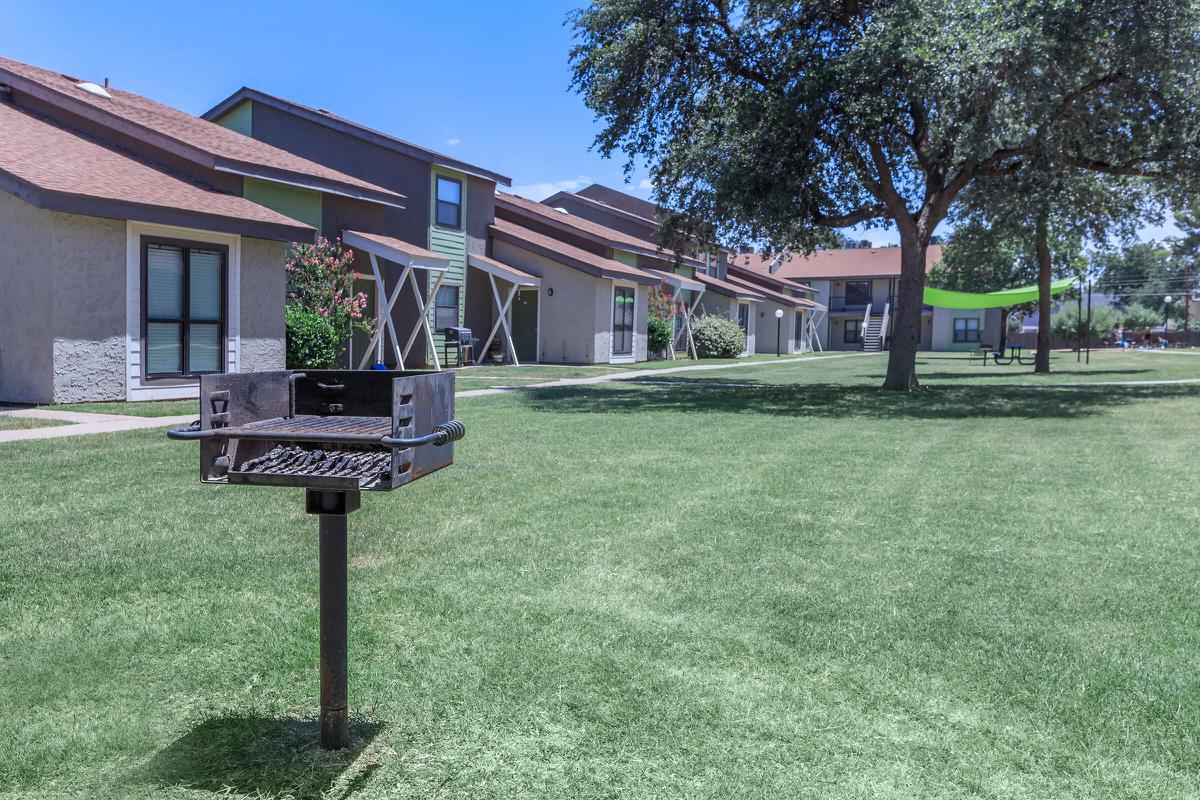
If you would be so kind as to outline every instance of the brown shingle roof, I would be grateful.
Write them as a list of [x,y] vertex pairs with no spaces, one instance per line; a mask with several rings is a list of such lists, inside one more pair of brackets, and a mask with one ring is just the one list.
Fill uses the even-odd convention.
[[[510,193],[496,192],[496,205],[498,213],[507,211],[516,216],[534,219],[545,224],[571,232],[584,238],[616,248],[649,255],[666,260],[672,260],[677,256],[673,251],[660,249],[657,243],[631,235],[572,214],[562,212],[552,207]],[[693,263],[693,259],[684,259]]]
[[595,276],[628,280],[648,284],[656,284],[661,280],[641,270],[568,244],[554,238],[521,226],[507,220],[497,219],[490,227],[492,234],[498,238],[524,247],[566,265]]
[[781,293],[733,276],[728,276],[728,283],[743,287],[758,294],[775,303],[790,308],[804,308],[808,309],[817,308],[817,304],[809,300]]
[[[386,251],[393,251],[423,264],[449,264],[450,260],[449,256],[436,253],[427,249],[396,238],[384,235],[351,230],[343,230],[343,240],[357,238],[364,241],[363,249],[370,249],[373,244],[387,257]],[[352,247],[357,246],[351,241],[347,241]]]
[[18,108],[0,102],[0,177],[8,176],[17,194],[39,206],[69,211],[68,202],[93,201],[91,215],[155,221],[150,212],[166,209],[205,216],[211,226],[215,218],[229,223],[217,226],[222,230],[238,232],[238,226],[248,222],[268,226],[278,239],[312,239],[313,228],[236,195],[226,194],[192,183]]
[[729,296],[754,302],[759,302],[765,299],[763,293],[757,289],[751,289],[737,284],[700,273],[695,273],[695,279],[706,285],[707,289]]
[[203,166],[243,174],[253,174],[270,180],[275,173],[281,178],[290,178],[313,188],[342,193],[388,204],[403,205],[404,196],[308,160],[218,125],[133,93],[111,87],[107,89],[111,99],[94,95],[77,88],[78,80],[52,71],[0,57],[0,81],[39,97],[55,106],[109,125],[150,144],[166,148]]
[[[900,247],[883,248],[841,249],[816,251],[806,256],[792,255],[773,275],[795,280],[834,279],[849,277],[877,277],[898,276],[900,272]],[[772,255],[750,253],[734,256],[734,264],[764,273],[773,259]],[[926,269],[927,273],[941,259],[942,249],[941,245],[930,245],[926,254]]]
[[763,263],[760,270],[736,263],[736,259],[732,257],[727,265],[727,273],[749,282],[764,285],[777,290],[785,289],[815,294],[816,290],[809,285],[783,277],[777,274],[772,275],[767,270],[767,264]]

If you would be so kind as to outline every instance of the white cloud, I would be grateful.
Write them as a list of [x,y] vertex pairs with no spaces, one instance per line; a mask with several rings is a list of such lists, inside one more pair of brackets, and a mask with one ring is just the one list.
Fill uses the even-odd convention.
[[547,181],[515,185],[509,190],[514,194],[536,201],[540,201],[560,191],[573,192],[594,182],[586,176],[582,175],[576,178],[553,181]]
[[446,144],[452,146],[457,146],[460,142],[460,138],[450,138],[446,140]]
[[637,185],[637,189],[648,190],[652,190],[655,188],[653,182],[649,179],[642,179]]

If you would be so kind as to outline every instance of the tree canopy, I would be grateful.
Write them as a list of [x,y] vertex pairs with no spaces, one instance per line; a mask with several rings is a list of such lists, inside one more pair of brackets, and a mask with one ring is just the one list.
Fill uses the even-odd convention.
[[673,224],[715,232],[730,241],[762,240],[774,250],[808,250],[815,244],[817,228],[894,223],[900,233],[902,264],[895,331],[885,387],[916,389],[915,361],[928,241],[962,191],[978,178],[1011,174],[1035,158],[1112,175],[1172,175],[1196,160],[1200,26],[1196,4],[1157,0],[1051,0],[1033,5],[1025,0],[597,0],[572,17],[577,39],[571,55],[575,87],[605,124],[596,142],[604,155],[619,151],[649,164],[660,204],[679,212]]

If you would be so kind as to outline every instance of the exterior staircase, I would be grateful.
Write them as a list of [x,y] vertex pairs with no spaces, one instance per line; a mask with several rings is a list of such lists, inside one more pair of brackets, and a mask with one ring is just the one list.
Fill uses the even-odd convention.
[[867,352],[881,352],[886,349],[890,312],[890,304],[885,304],[883,313],[878,315],[873,314],[870,306],[865,310],[862,326],[862,351]]

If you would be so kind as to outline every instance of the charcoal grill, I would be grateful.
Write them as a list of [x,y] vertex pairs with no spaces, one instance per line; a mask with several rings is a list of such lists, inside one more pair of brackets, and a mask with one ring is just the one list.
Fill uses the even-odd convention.
[[190,426],[169,430],[169,438],[200,441],[200,480],[205,483],[297,487],[306,489],[306,511],[319,517],[321,745],[329,750],[348,746],[347,639],[347,515],[361,506],[361,491],[390,491],[453,463],[453,443],[466,433],[462,423],[454,419],[454,374],[449,372],[307,370],[203,375],[200,380],[200,419]]

